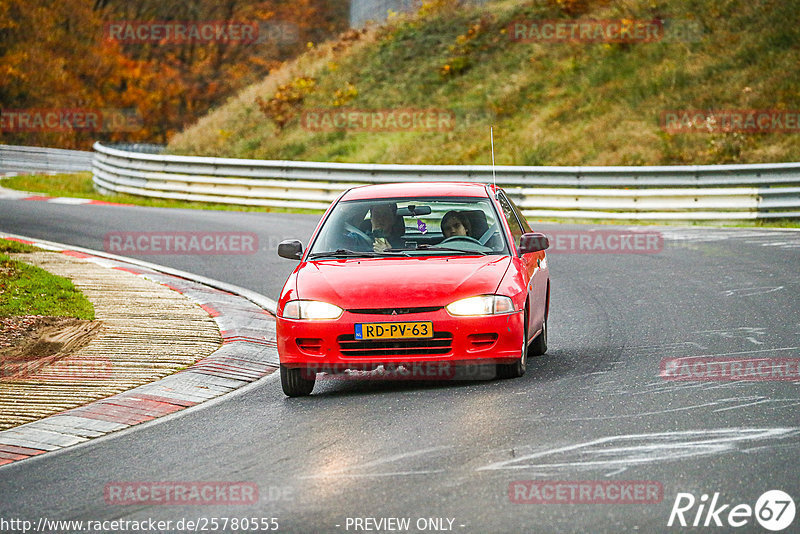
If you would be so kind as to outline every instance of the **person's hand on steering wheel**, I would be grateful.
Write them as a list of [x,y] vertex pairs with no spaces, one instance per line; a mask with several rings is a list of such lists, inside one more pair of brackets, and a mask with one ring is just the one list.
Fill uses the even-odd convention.
[[393,247],[391,245],[385,237],[379,237],[374,239],[373,244],[373,252],[383,252]]

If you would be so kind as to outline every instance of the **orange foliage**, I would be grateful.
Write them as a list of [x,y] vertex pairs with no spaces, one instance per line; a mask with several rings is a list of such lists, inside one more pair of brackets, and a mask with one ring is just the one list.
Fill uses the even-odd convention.
[[316,83],[315,78],[303,77],[298,77],[291,82],[280,86],[273,97],[266,101],[260,97],[256,97],[256,102],[263,113],[275,123],[279,129],[283,129],[290,120],[295,117],[305,98],[314,91]]
[[[0,129],[0,143],[54,146],[69,148],[89,148],[94,140],[165,143],[169,137],[245,86],[259,80],[283,61],[303,51],[307,42],[318,42],[338,33],[346,27],[347,5],[343,0],[226,0],[198,0],[191,2],[163,2],[159,0],[142,0],[131,3],[124,0],[0,0],[0,109],[8,111],[86,110],[102,112],[103,124],[94,128],[33,128],[26,131],[10,128],[7,121]],[[126,42],[109,37],[108,24],[130,22],[160,23],[166,21],[185,23],[218,21],[235,21],[258,28],[258,39],[254,42],[227,42],[223,39],[178,43],[165,40],[153,42]]]

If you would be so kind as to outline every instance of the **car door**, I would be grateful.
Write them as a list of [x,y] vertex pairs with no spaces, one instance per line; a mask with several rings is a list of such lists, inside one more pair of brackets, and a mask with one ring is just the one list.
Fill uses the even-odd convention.
[[[523,254],[519,256],[523,270],[526,274],[527,289],[530,306],[530,312],[528,328],[528,338],[531,339],[543,326],[547,284],[547,273],[542,267],[545,257],[545,251]],[[530,225],[513,202],[506,196],[504,192],[500,191],[497,198],[514,240],[514,246],[518,253],[521,235],[532,231]]]

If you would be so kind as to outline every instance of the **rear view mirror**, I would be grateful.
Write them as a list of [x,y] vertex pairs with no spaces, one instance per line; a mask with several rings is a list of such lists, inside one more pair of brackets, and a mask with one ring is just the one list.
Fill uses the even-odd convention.
[[303,248],[302,243],[298,240],[285,240],[278,244],[278,255],[284,258],[298,260],[302,259]]
[[549,246],[549,240],[545,234],[537,232],[533,232],[531,233],[526,233],[521,236],[519,250],[520,254],[524,254],[546,250]]
[[403,216],[412,216],[416,217],[424,215],[429,215],[432,211],[431,206],[421,206],[409,205],[406,207],[402,207],[397,209],[396,215]]

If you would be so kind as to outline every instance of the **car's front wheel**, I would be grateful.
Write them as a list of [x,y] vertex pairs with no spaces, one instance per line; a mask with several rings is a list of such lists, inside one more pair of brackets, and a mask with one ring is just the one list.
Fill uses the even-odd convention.
[[289,368],[280,364],[280,375],[283,392],[289,397],[308,396],[312,391],[315,384],[315,375],[311,378],[307,378],[303,375],[309,373],[305,369],[297,368]]
[[528,315],[528,310],[526,306],[523,323],[523,340],[521,352],[521,356],[516,362],[509,364],[496,364],[497,376],[502,379],[517,378],[525,375],[527,360],[528,348],[529,342],[527,333]]
[[530,350],[531,355],[536,356],[544,355],[547,350],[547,317],[543,319],[542,329],[540,333],[533,341],[531,345]]

